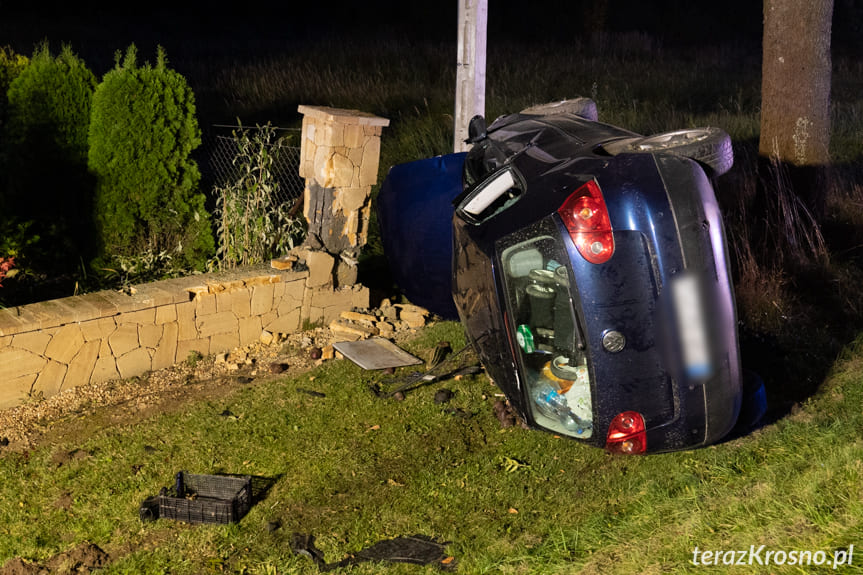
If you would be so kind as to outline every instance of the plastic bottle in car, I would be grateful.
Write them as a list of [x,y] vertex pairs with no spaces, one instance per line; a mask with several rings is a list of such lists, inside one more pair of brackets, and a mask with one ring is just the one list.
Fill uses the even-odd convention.
[[552,383],[547,381],[541,381],[534,390],[533,395],[533,399],[540,412],[549,417],[558,420],[567,430],[579,435],[584,434],[588,429],[588,424],[573,414],[567,403],[566,397],[560,393],[558,388]]

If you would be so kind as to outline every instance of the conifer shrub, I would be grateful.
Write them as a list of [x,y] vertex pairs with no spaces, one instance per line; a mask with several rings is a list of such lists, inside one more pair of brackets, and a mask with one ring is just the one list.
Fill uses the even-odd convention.
[[99,256],[96,264],[106,267],[116,266],[120,258],[133,258],[155,253],[174,267],[203,269],[214,250],[214,241],[204,195],[198,191],[200,172],[190,153],[201,144],[200,130],[196,119],[194,95],[183,76],[168,67],[164,50],[159,47],[155,66],[148,64],[138,65],[136,47],[131,45],[124,56],[118,52],[115,57],[115,67],[104,76],[95,93],[89,133],[89,168],[96,178],[96,190],[94,215],[99,238]]
[[[6,180],[5,175],[8,171],[6,166],[5,151],[2,145],[4,126],[7,120],[8,108],[7,92],[12,82],[29,63],[29,59],[25,56],[17,54],[8,47],[0,47],[0,208],[6,215],[7,220],[9,216],[9,209],[4,207]],[[4,231],[2,222],[0,224],[0,232]]]
[[37,47],[29,61],[6,50],[0,59],[9,64],[0,66],[4,79],[9,79],[7,116],[2,135],[4,214],[7,222],[14,221],[24,225],[32,236],[42,241],[28,245],[29,253],[21,253],[21,262],[27,267],[46,270],[54,277],[73,272],[90,252],[92,226],[91,222],[93,186],[87,167],[87,138],[92,99],[96,84],[95,76],[69,46],[64,46],[58,56],[52,56],[47,42]]
[[12,49],[8,47],[0,47],[0,130],[5,123],[8,107],[7,92],[12,82],[29,63],[29,59],[25,56],[15,53]]

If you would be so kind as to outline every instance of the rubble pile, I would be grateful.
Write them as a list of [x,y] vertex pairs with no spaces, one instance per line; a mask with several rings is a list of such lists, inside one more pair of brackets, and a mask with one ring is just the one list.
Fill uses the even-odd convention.
[[249,371],[253,377],[266,370],[272,373],[280,373],[285,349],[292,350],[291,364],[296,366],[299,357],[309,367],[340,356],[333,348],[333,343],[380,337],[396,342],[400,337],[414,334],[418,328],[424,327],[435,320],[434,315],[422,307],[410,304],[393,303],[385,298],[377,308],[358,308],[342,312],[326,326],[316,326],[302,332],[289,334],[262,331],[258,341],[215,356],[215,366],[222,371],[232,372]]

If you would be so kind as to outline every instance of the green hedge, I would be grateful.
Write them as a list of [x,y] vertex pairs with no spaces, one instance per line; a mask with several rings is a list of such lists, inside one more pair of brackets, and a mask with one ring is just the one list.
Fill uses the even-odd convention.
[[9,217],[29,224],[30,234],[42,238],[43,246],[30,258],[34,264],[51,270],[51,274],[61,274],[76,268],[89,251],[92,226],[90,222],[93,184],[87,169],[87,133],[96,78],[83,62],[66,45],[56,57],[51,54],[46,42],[37,47],[29,63],[23,65],[20,57],[5,53],[12,65],[2,73],[8,78],[15,74],[8,87],[8,116],[3,128],[4,209]]
[[190,153],[201,144],[200,130],[195,115],[194,96],[185,79],[177,72],[168,68],[164,49],[158,48],[156,65],[137,65],[137,50],[132,44],[124,56],[117,52],[115,67],[104,76],[95,93],[89,133],[89,168],[96,178],[95,220],[100,242],[100,263],[107,266],[117,262],[117,256],[139,256],[147,254],[169,254],[175,266],[203,269],[215,250],[209,215],[205,208],[205,196],[197,190],[201,175]]
[[0,129],[4,125],[7,116],[8,106],[7,92],[12,82],[29,63],[29,59],[25,56],[17,54],[8,47],[2,47],[0,50]]

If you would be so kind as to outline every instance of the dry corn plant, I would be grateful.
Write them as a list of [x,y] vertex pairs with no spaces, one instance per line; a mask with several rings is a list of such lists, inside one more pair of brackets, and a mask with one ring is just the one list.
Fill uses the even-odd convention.
[[272,170],[280,149],[280,141],[276,136],[276,130],[269,123],[254,130],[241,127],[232,133],[237,152],[231,163],[237,168],[237,175],[234,181],[215,188],[218,231],[217,265],[222,270],[241,266],[257,264],[282,254],[295,246],[305,235],[305,222],[302,215],[298,215],[291,204],[282,202],[279,183]]

